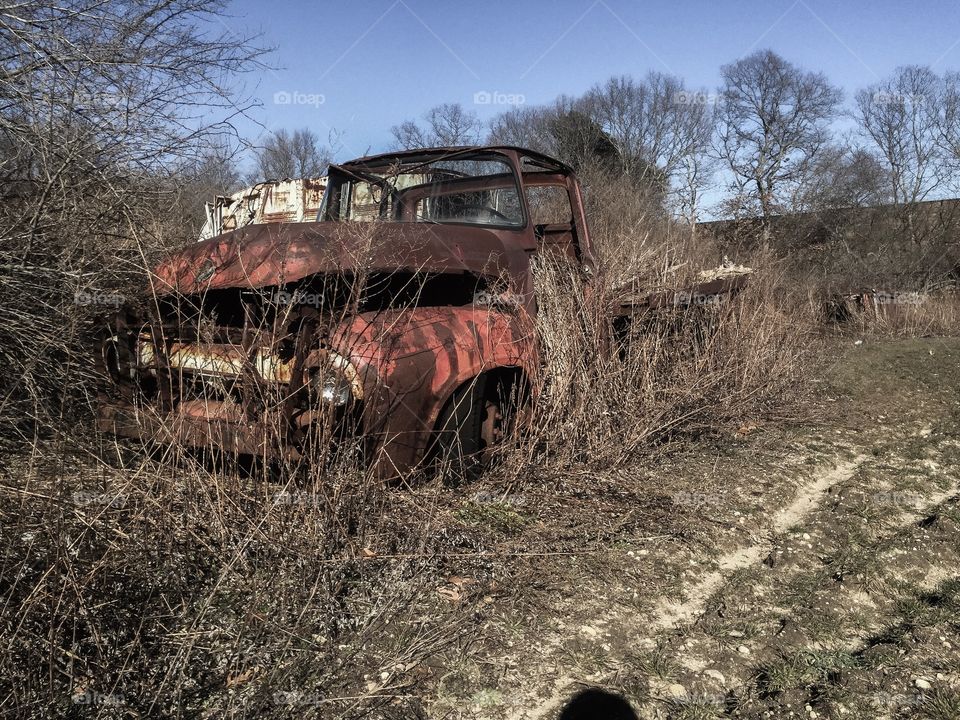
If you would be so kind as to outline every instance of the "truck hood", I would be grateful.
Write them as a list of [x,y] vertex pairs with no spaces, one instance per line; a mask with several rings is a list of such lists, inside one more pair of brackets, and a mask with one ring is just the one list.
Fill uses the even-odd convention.
[[518,273],[526,259],[520,232],[457,225],[453,226],[418,223],[310,222],[304,223],[251,225],[187,247],[166,258],[154,271],[155,291],[161,294],[174,293],[191,294],[219,288],[259,288],[290,283],[314,274],[372,271],[405,271],[430,273],[465,272],[490,276]]

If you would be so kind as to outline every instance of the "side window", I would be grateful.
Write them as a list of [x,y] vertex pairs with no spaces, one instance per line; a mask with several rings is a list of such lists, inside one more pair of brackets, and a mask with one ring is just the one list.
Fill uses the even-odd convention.
[[[346,214],[350,219],[360,221],[374,221],[380,217],[381,203],[383,196],[383,189],[378,186],[363,182],[349,183],[352,190],[349,208],[345,208]],[[392,217],[393,208],[389,198],[385,210],[387,219]]]
[[545,225],[570,224],[572,220],[572,210],[566,188],[559,186],[528,187],[528,201],[533,225]]
[[550,185],[528,187],[527,195],[531,218],[538,241],[538,249],[543,252],[547,252],[576,261],[578,256],[572,208],[566,188],[562,186]]

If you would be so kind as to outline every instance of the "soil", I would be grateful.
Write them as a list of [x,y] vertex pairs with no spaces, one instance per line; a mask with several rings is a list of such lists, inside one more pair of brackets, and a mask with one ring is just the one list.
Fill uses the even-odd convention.
[[733,438],[686,448],[653,467],[648,463],[578,480],[584,492],[512,496],[501,487],[464,501],[473,523],[499,522],[511,551],[458,600],[458,611],[469,613],[482,641],[448,650],[427,682],[430,717],[552,719],[570,696],[585,686],[599,686],[625,695],[643,718],[960,718],[960,339],[837,340],[833,361],[818,380],[816,419],[794,427],[745,425]]

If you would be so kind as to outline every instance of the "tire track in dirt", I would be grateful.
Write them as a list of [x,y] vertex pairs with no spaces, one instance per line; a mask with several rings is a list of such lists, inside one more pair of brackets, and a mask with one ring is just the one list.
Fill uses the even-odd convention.
[[[845,621],[836,623],[837,636],[821,645],[814,629],[807,642],[797,643],[810,628],[807,624],[810,620],[805,613],[809,606],[799,605],[800,614],[780,615],[789,604],[777,592],[800,577],[808,576],[813,578],[821,571],[807,563],[788,567],[785,575],[780,571],[751,587],[754,596],[759,594],[766,598],[761,609],[748,604],[743,612],[723,616],[728,624],[754,626],[771,624],[771,620],[781,620],[781,632],[788,622],[795,636],[785,644],[771,636],[758,636],[755,640],[762,639],[759,648],[747,641],[744,646],[749,650],[745,658],[735,655],[736,661],[718,656],[716,631],[697,627],[707,611],[685,617],[689,632],[682,633],[683,644],[678,646],[678,641],[670,641],[671,653],[685,671],[676,679],[684,683],[670,686],[678,688],[695,687],[693,694],[681,696],[677,702],[694,702],[698,696],[709,698],[716,704],[729,703],[731,697],[750,698],[757,687],[756,663],[762,655],[764,662],[776,662],[777,655],[787,652],[829,652],[856,655],[870,648],[870,639],[893,621],[888,618],[895,617],[894,607],[902,590],[863,590],[842,586],[843,579],[832,578],[833,582],[825,582],[823,578],[813,583],[827,593],[818,596],[826,614],[835,613],[838,607],[848,607],[844,600],[853,599],[854,619],[859,605],[867,604],[882,622],[879,627],[853,627]],[[940,557],[940,552],[946,550],[949,558],[950,543],[938,545],[918,540],[918,533],[924,533],[925,520],[933,520],[943,513],[944,506],[956,502],[958,489],[956,477],[947,486],[937,489],[925,488],[923,501],[892,514],[886,530],[857,552],[859,556],[874,554],[888,558],[883,565],[883,577],[893,575],[903,582],[907,568],[913,568],[915,561],[909,551],[924,543],[927,557]],[[827,509],[812,496],[805,498],[801,495],[791,506],[777,515],[778,529],[785,535],[793,528],[807,524],[812,516],[823,515],[809,531],[813,538],[804,533],[803,539],[810,539],[808,559],[824,551],[811,549],[830,547],[829,536],[835,531],[830,520],[839,509]],[[862,496],[877,498],[918,495],[896,486],[891,488],[884,482],[886,492],[876,492],[879,478],[874,476],[869,483],[857,486]],[[926,592],[932,592],[939,583],[956,578],[953,572],[933,572],[929,567],[926,578],[911,580]],[[775,709],[768,703],[760,702],[752,716],[746,707],[736,706],[747,717],[768,717],[786,709]],[[857,468],[843,478],[838,467],[836,487],[853,478]],[[690,654],[693,647],[703,648],[714,647],[706,655]],[[862,469],[869,458],[861,455],[857,467]],[[807,511],[803,510],[803,500],[814,501]],[[715,589],[722,592],[723,581],[717,583]],[[843,493],[844,498],[850,490],[849,485]],[[808,702],[816,702],[812,694]],[[714,684],[718,679],[720,688]]]
[[[704,473],[704,529],[691,527],[694,544],[673,543],[636,549],[628,541],[611,549],[611,567],[602,566],[603,576],[591,576],[588,567],[571,573],[580,583],[550,609],[557,621],[540,623],[538,634],[524,636],[526,663],[509,675],[513,691],[494,715],[478,707],[475,718],[552,719],[570,695],[587,683],[622,691],[646,717],[719,717],[744,707],[744,718],[804,716],[804,701],[821,708],[806,679],[794,686],[809,694],[786,694],[769,708],[746,706],[760,687],[752,682],[759,668],[773,670],[781,652],[785,663],[809,651],[817,661],[853,651],[887,631],[906,612],[913,612],[912,600],[954,574],[960,549],[951,533],[960,525],[960,508],[956,504],[960,453],[940,451],[956,445],[956,400],[944,393],[953,377],[928,346],[913,341],[865,356],[852,355],[830,371],[831,394],[844,401],[821,427],[785,445],[777,463],[764,456],[720,460],[720,472]],[[858,688],[891,692],[886,674],[867,668]],[[701,469],[697,464],[677,476],[696,495]],[[710,501],[725,494],[715,480],[725,478],[740,498]],[[874,709],[858,706],[852,717],[881,717]],[[914,663],[938,683],[937,667]],[[618,555],[628,548],[622,573],[617,575]],[[712,538],[719,543],[696,549],[695,541]],[[928,463],[924,456],[936,449],[937,463]],[[944,536],[924,544],[939,527]],[[924,501],[915,505],[908,498],[919,494]],[[908,667],[905,684],[914,687]],[[946,633],[956,649],[960,640]]]
[[[941,515],[946,506],[957,503],[959,488],[955,482],[949,489],[929,494],[922,506],[898,515],[899,524],[885,537],[879,539],[870,547],[885,559],[879,578],[883,581],[891,577],[926,593],[935,593],[938,586],[958,579],[956,572],[957,546],[949,540],[922,541],[918,539],[924,531],[926,519]],[[881,620],[879,627],[864,627],[852,635],[838,622],[838,637],[827,643],[810,645],[791,643],[777,651],[806,652],[811,647],[858,658],[881,642],[884,632],[902,625],[912,626],[916,619],[905,620],[904,611],[897,608],[898,603],[911,596],[900,587],[885,591],[882,587],[875,590],[858,589],[852,592],[863,602],[868,603],[874,615]],[[750,700],[757,702],[756,695],[758,676],[754,673],[752,677],[725,683],[723,689],[724,695],[748,699],[747,705],[736,705],[741,717],[776,717],[778,712],[783,712],[783,699],[779,709],[774,709],[775,700],[759,701],[759,706],[750,704]],[[945,566],[924,568],[925,577],[914,577],[909,583],[905,582],[909,572],[919,575],[915,555],[909,552],[912,545],[915,550],[922,542],[926,556],[941,557],[945,553],[949,561]],[[825,707],[816,706],[822,717],[833,717],[834,708],[843,715],[852,711],[833,697],[825,701]],[[884,688],[897,674],[898,668],[894,665],[885,669],[881,683]],[[801,704],[817,703],[817,695],[807,686]],[[923,677],[930,666],[901,672],[909,677]],[[842,590],[835,586],[831,589],[839,599],[845,597]],[[871,717],[888,718],[894,715],[878,712]],[[784,693],[797,691],[788,686],[779,690]],[[856,717],[866,716],[862,707]],[[914,704],[921,702],[922,696],[913,699]],[[803,620],[799,620],[799,628],[803,631]],[[834,618],[837,612],[828,610]],[[854,698],[860,702],[866,698]],[[930,677],[937,673],[930,671]]]
[[723,585],[732,573],[758,563],[771,552],[774,546],[772,536],[783,533],[789,528],[799,523],[818,506],[823,496],[829,488],[852,477],[866,459],[866,455],[857,455],[854,459],[841,463],[830,471],[819,474],[799,488],[793,502],[775,514],[770,527],[771,537],[765,542],[737,549],[722,556],[717,560],[718,570],[708,574],[686,592],[686,599],[680,602],[664,602],[659,605],[649,626],[652,633],[669,629],[677,625],[686,624],[703,614],[707,600]]
[[[724,584],[733,573],[760,562],[773,548],[773,537],[799,523],[819,505],[828,489],[851,478],[868,457],[858,453],[853,459],[841,462],[829,470],[815,474],[813,478],[798,487],[791,504],[775,513],[767,531],[768,540],[734,550],[723,555],[716,561],[718,569],[685,586],[683,592],[685,599],[680,602],[663,602],[656,607],[650,619],[642,623],[646,638],[675,626],[691,622],[704,612],[706,603],[712,594]],[[554,693],[534,710],[519,708],[507,715],[508,720],[539,720],[549,717],[558,710],[575,691],[578,681],[576,677],[568,675],[556,679]],[[610,613],[600,624],[606,625],[612,621],[618,621],[621,625],[632,627],[635,621],[624,619],[620,613]]]

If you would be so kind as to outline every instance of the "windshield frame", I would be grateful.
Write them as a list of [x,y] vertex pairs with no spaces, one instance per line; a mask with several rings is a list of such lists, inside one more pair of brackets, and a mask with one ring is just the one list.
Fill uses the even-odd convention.
[[[317,219],[321,221],[348,222],[340,216],[340,204],[344,190],[357,181],[379,186],[383,191],[377,221],[403,225],[458,226],[516,232],[525,232],[530,226],[530,217],[520,164],[513,150],[475,147],[441,148],[418,151],[407,151],[359,159],[340,165],[330,164],[327,186]],[[452,220],[436,221],[406,221],[400,218],[383,216],[389,199],[406,190],[397,188],[388,178],[403,175],[415,174],[418,169],[451,160],[476,161],[492,161],[503,165],[512,178],[517,197],[518,207],[522,217],[519,223],[484,223]],[[485,175],[475,175],[472,180],[482,180]]]

